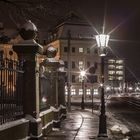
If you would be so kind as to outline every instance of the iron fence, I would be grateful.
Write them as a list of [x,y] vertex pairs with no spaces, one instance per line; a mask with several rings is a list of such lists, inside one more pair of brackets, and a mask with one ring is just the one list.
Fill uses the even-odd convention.
[[18,119],[22,117],[23,115],[23,78],[24,71],[23,70],[23,62],[18,61],[6,58],[0,57],[0,124],[4,124],[4,123]]

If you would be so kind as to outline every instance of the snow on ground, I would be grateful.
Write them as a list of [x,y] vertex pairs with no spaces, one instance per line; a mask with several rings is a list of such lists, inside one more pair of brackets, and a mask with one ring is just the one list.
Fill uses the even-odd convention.
[[107,119],[108,124],[109,128],[108,126],[109,132],[110,134],[111,132],[111,134],[115,139],[120,140],[130,140],[131,136],[131,132],[127,126],[121,121],[115,118],[115,115],[110,112],[107,112],[107,116],[108,120]]

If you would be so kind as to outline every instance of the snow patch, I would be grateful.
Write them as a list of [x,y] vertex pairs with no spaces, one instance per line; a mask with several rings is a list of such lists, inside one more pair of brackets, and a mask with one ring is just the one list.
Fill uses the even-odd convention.
[[49,108],[54,112],[59,112],[60,110],[60,108],[57,109],[52,106]]
[[120,133],[124,135],[126,135],[130,133],[130,131],[125,125],[117,124],[112,127],[111,128],[112,133],[118,133],[119,134]]
[[6,123],[1,125],[0,130],[1,131],[6,129],[11,128],[15,126],[20,125],[20,124],[28,122],[28,120],[27,120],[23,118],[23,119],[18,120],[9,122]]
[[23,27],[27,32],[28,30],[37,31],[37,28],[34,23],[31,22],[31,20],[29,20],[23,25],[22,29]]
[[52,128],[53,131],[60,131],[60,129],[58,128]]
[[52,110],[50,109],[43,111],[39,114],[41,116],[39,117],[46,115],[44,114],[48,114],[52,112]]
[[30,121],[33,122],[41,122],[41,118],[35,119],[37,118],[35,118],[30,115],[26,115],[26,117],[25,118]]
[[65,109],[66,109],[66,106],[65,106],[61,104],[60,107],[60,108]]

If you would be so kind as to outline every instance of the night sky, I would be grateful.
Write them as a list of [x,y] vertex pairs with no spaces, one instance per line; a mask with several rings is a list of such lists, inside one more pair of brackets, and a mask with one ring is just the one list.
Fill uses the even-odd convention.
[[[112,49],[115,55],[125,59],[127,69],[133,73],[133,77],[139,81],[140,77],[140,20],[140,0],[115,0],[117,1],[111,0],[29,0],[11,0],[9,3],[5,0],[0,0],[0,13],[1,21],[4,22],[5,27],[12,27],[16,28],[20,24],[26,19],[30,19],[36,24],[38,28],[44,28],[46,31],[51,27],[56,24],[59,19],[64,16],[71,10],[76,12],[80,15],[96,28],[100,32],[102,32],[103,22],[105,18],[105,32],[107,33],[111,32],[110,36],[111,40],[110,39],[109,45]],[[15,2],[13,3],[10,2]]]

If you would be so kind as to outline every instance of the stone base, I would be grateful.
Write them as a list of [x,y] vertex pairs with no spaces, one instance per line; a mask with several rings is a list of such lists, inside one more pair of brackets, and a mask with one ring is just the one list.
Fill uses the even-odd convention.
[[29,128],[30,132],[29,130],[30,135],[29,133],[30,136],[30,139],[35,140],[37,140],[41,139],[42,135],[42,125],[40,117],[39,119],[31,121],[30,121],[29,125],[30,129]]
[[56,128],[60,128],[61,124],[61,121],[59,119],[58,121],[54,121],[53,123],[53,127]]
[[0,140],[15,140],[26,139],[30,138],[28,137],[29,125],[29,121],[25,119],[19,119],[21,120],[14,121],[1,125],[0,130]]

